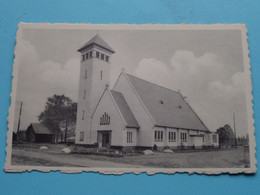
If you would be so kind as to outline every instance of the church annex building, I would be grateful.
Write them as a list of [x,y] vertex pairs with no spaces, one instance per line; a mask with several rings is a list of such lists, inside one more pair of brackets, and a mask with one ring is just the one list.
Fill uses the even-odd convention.
[[123,71],[119,76],[113,88],[109,87],[111,55],[115,52],[98,34],[78,50],[81,54],[81,60],[78,107],[77,116],[76,133],[75,144],[96,145],[100,147],[115,147],[119,148],[136,147],[142,147],[146,148],[155,146],[173,148],[184,147],[194,147],[211,146],[218,147],[219,143],[217,134],[210,132],[206,126],[180,93],[152,83],[128,74]]

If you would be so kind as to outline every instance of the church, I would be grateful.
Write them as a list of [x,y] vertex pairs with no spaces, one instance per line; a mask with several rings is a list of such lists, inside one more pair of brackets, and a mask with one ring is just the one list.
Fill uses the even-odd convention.
[[198,115],[186,101],[181,93],[155,84],[144,80],[133,75],[128,74],[122,71],[113,87],[109,87],[111,57],[115,51],[97,34],[77,51],[81,53],[81,60],[77,117],[75,143],[91,146],[119,148],[123,149],[128,148],[151,148],[156,145],[159,148],[169,148],[173,149],[182,147],[186,148],[190,147],[197,148],[208,146],[218,147],[219,143],[217,134],[210,132]]

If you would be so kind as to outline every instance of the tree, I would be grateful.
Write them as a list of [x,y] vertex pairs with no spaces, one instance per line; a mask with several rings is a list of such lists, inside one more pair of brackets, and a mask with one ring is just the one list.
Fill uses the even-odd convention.
[[219,144],[223,146],[231,146],[235,145],[235,135],[233,131],[230,126],[231,125],[226,124],[224,127],[220,127],[216,132],[219,136]]
[[61,127],[63,127],[65,129],[64,142],[66,142],[69,131],[70,131],[70,134],[74,134],[72,132],[76,131],[75,130],[76,125],[77,111],[77,103],[75,102],[71,102],[70,104],[64,107],[64,119],[61,123]]
[[66,130],[65,131],[64,141],[66,142],[67,135],[68,131],[75,130],[76,120],[77,107],[77,103],[72,101],[70,98],[63,95],[52,95],[54,96],[48,98],[45,107],[44,111],[42,111],[38,117],[39,121],[45,125],[48,128],[53,131],[54,135],[54,142],[58,142],[59,138],[62,133],[62,130]]

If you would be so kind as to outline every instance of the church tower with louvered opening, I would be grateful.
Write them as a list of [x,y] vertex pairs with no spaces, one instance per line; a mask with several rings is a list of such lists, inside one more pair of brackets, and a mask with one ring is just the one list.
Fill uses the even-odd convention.
[[116,52],[97,34],[77,51],[81,53],[80,75],[79,86],[78,105],[77,116],[76,129],[75,144],[90,144],[91,134],[91,117],[94,110],[105,89],[107,84],[109,84],[110,74],[110,67],[111,55]]

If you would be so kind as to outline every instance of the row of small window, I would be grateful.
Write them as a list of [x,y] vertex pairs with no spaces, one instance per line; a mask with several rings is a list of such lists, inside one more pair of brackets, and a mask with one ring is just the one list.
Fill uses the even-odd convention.
[[[127,132],[127,143],[133,143],[133,132]],[[84,141],[84,132],[80,132],[79,142],[80,141]]]
[[109,125],[110,123],[110,116],[105,112],[100,118],[100,125]]
[[[164,132],[162,131],[155,131],[154,134],[154,138],[155,142],[162,142],[163,140],[163,136]],[[176,132],[168,132],[168,141],[171,142],[175,142],[176,140]],[[182,142],[186,142],[187,140],[187,133],[180,133],[180,141]]]
[[[109,62],[109,56],[97,51],[96,52],[95,51],[96,55],[95,57],[99,59],[104,60],[107,62]],[[93,55],[92,51],[89,52],[82,55],[82,61],[84,61],[88,59],[93,57]]]
[[[101,69],[100,74],[100,80],[104,79],[103,78],[103,71]],[[88,74],[87,70],[87,68],[85,71],[84,78],[87,79],[87,72]]]
[[102,53],[96,51],[96,58],[98,58],[102,60],[104,60],[108,62],[109,62],[109,56],[106,55]]
[[92,51],[89,52],[82,55],[82,61],[84,61],[90,58],[92,58]]
[[[107,113],[104,113],[100,118],[100,125],[109,125],[110,123],[110,115],[109,117]],[[82,114],[82,120],[84,120],[84,117],[85,113],[83,109]]]

